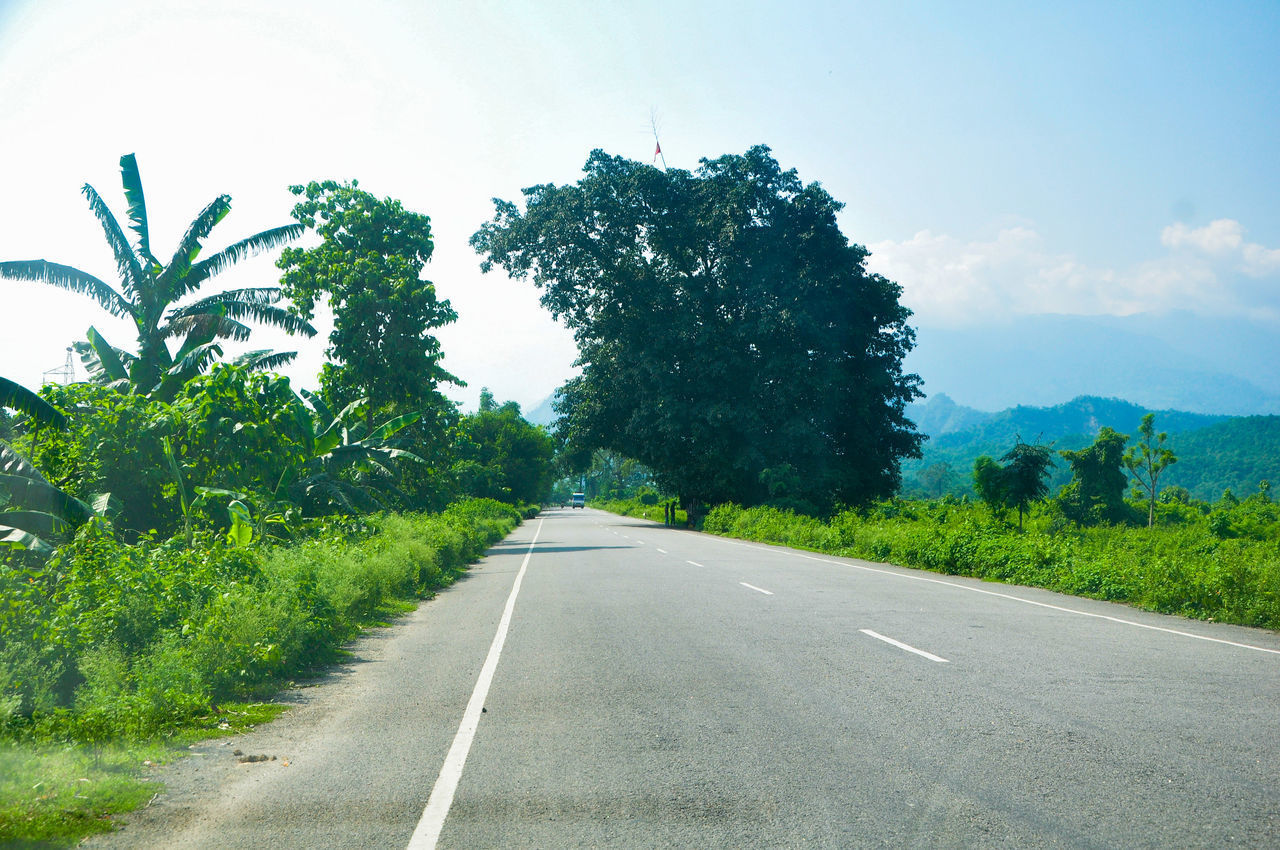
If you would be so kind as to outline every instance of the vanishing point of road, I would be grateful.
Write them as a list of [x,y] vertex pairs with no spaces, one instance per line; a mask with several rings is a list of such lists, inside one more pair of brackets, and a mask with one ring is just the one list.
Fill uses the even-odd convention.
[[[233,741],[213,741],[158,775],[168,789],[121,830],[90,846],[439,848],[701,847],[1280,847],[1280,634],[1149,614],[1118,605],[673,530],[592,510],[551,510],[516,530],[455,586],[407,617],[360,640],[351,661],[318,685],[292,692],[297,706],[278,721]],[[231,749],[276,759],[242,765]]]

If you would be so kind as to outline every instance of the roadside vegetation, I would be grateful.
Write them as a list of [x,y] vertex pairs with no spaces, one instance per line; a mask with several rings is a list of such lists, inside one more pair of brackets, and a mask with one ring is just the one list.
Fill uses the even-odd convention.
[[[202,531],[190,548],[179,538],[122,544],[103,523],[88,523],[44,564],[0,573],[0,595],[7,603],[0,615],[0,683],[4,696],[0,706],[7,791],[0,809],[0,842],[28,838],[66,820],[89,827],[120,806],[150,799],[153,787],[141,798],[129,790],[144,758],[156,762],[172,757],[152,742],[182,742],[214,734],[237,718],[265,719],[267,712],[247,708],[292,681],[341,658],[343,645],[367,627],[385,622],[452,583],[467,565],[521,521],[518,510],[490,499],[460,501],[439,514],[380,514],[310,523],[292,543],[234,548]],[[56,776],[76,766],[71,780]],[[114,790],[98,796],[99,784]]]
[[932,501],[888,501],[862,511],[844,511],[823,520],[765,506],[750,508],[726,505],[713,509],[705,519],[704,531],[745,539],[995,581],[1038,587],[1075,595],[1126,603],[1145,610],[1280,630],[1280,518],[1276,504],[1254,497],[1230,506],[1179,506],[1165,515],[1172,521],[1152,528],[1117,526],[1076,527],[1047,505],[1034,508],[1023,530],[995,517],[984,505],[951,497]]
[[[1049,447],[1018,442],[997,460],[985,455],[975,461],[972,479],[977,498],[949,496],[929,500],[897,498],[816,515],[798,512],[786,505],[718,505],[709,510],[699,527],[709,533],[995,581],[1039,587],[1074,595],[1120,602],[1160,613],[1280,630],[1280,505],[1272,499],[1268,480],[1243,499],[1226,490],[1216,502],[1194,499],[1183,487],[1158,487],[1161,473],[1178,461],[1166,435],[1155,431],[1153,414],[1143,418],[1134,441],[1104,426],[1091,446],[1056,453],[1071,468],[1072,479],[1051,498],[1044,481],[1054,459]],[[665,521],[660,495],[638,492],[629,498],[612,493],[591,505],[619,514]]]
[[[439,366],[442,353],[432,331],[456,317],[421,274],[433,248],[428,218],[348,184],[328,182],[295,187],[294,222],[256,234],[203,258],[202,246],[231,208],[229,196],[216,197],[192,222],[167,263],[156,259],[137,161],[121,157],[125,225],[90,185],[83,192],[116,260],[115,279],[43,260],[0,261],[0,276],[76,292],[137,325],[136,346],[113,347],[91,326],[77,344],[89,381],[34,389],[0,378],[0,844],[71,844],[157,793],[143,768],[172,758],[178,745],[268,720],[280,710],[268,701],[280,688],[341,658],[344,646],[364,629],[387,621],[452,583],[468,564],[535,510],[553,479],[554,440],[486,391],[479,412],[465,415],[439,392],[441,383],[461,383]],[[310,335],[313,307],[323,298],[336,320],[317,392],[299,390],[273,371],[293,356],[263,349],[229,360],[222,345],[251,338],[250,320]],[[209,280],[252,253],[275,249],[306,235],[313,245],[283,251],[281,286],[202,292]]]

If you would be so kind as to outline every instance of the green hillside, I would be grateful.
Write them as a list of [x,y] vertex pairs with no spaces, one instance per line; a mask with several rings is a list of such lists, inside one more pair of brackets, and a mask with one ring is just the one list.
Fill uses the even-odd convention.
[[1170,444],[1180,460],[1166,474],[1168,484],[1186,487],[1196,499],[1217,500],[1227,488],[1240,498],[1256,492],[1261,481],[1265,480],[1280,485],[1280,416],[1262,416],[1237,417],[1208,427],[1170,437]]
[[[970,493],[973,461],[983,454],[999,458],[1021,437],[1026,442],[1052,443],[1055,450],[1080,448],[1089,444],[1104,425],[1128,435],[1135,434],[1143,416],[1154,411],[1157,429],[1170,433],[1170,445],[1181,460],[1167,474],[1167,482],[1187,487],[1198,498],[1217,498],[1226,487],[1246,494],[1257,489],[1257,471],[1266,469],[1280,442],[1280,426],[1270,432],[1260,425],[1257,432],[1235,432],[1238,422],[1280,420],[1276,417],[1236,418],[1169,410],[1153,411],[1124,400],[1083,396],[1053,407],[1019,406],[991,415],[965,408],[949,412],[950,398],[915,421],[929,437],[921,458],[903,464],[903,495],[924,496]],[[1071,474],[1060,458],[1049,479],[1051,493],[1068,482]],[[961,430],[943,431],[939,423],[953,422],[964,415],[977,423]],[[1192,436],[1211,431],[1214,435],[1203,441]],[[1270,445],[1261,436],[1264,432],[1272,435]],[[1271,477],[1280,482],[1280,471]]]

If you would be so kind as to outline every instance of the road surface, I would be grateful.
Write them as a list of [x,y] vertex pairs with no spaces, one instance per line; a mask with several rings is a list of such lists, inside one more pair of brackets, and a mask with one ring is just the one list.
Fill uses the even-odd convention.
[[[1280,845],[1280,634],[1155,615],[1101,602],[700,535],[593,510],[552,510],[518,528],[453,588],[400,622],[360,641],[353,660],[321,685],[291,694],[298,708],[250,736],[207,744],[160,775],[169,790],[121,831],[90,846],[439,848],[544,847],[1274,847]],[[241,765],[233,750],[277,759]]]

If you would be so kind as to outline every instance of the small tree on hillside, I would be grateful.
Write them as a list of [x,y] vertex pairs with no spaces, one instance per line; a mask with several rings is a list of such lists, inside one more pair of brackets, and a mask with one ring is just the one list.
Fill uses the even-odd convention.
[[1003,469],[998,462],[989,456],[983,455],[975,460],[973,474],[974,488],[980,498],[998,517],[1006,505],[1006,482]]
[[1001,459],[1007,464],[1003,466],[989,456],[981,456],[975,462],[973,478],[975,489],[982,500],[998,515],[1005,508],[1017,509],[1019,517],[1018,528],[1022,530],[1024,517],[1032,502],[1043,498],[1048,492],[1046,480],[1049,467],[1053,466],[1049,446],[1023,443],[1019,435],[1014,446]]
[[927,467],[918,474],[917,479],[927,495],[932,498],[940,498],[948,493],[951,489],[956,476],[948,462],[936,462]]
[[1049,493],[1046,481],[1049,468],[1054,466],[1049,446],[1024,443],[1019,436],[1014,447],[1001,458],[1007,464],[1003,470],[1006,504],[1018,510],[1020,531],[1023,526],[1023,517],[1031,503],[1045,497]]
[[1143,418],[1139,429],[1140,441],[1126,452],[1122,460],[1124,465],[1133,476],[1136,484],[1148,497],[1148,528],[1154,525],[1154,509],[1158,493],[1157,485],[1160,474],[1178,460],[1173,452],[1164,446],[1168,434],[1162,431],[1157,435],[1154,428],[1154,413],[1148,413]]
[[1073,473],[1073,479],[1062,491],[1058,499],[1065,516],[1082,525],[1104,522],[1122,523],[1129,519],[1129,510],[1123,499],[1127,478],[1121,467],[1128,436],[1117,432],[1108,426],[1104,426],[1091,446],[1078,450],[1062,450],[1058,453],[1066,459]]

